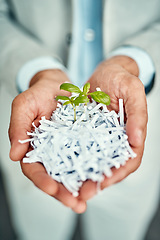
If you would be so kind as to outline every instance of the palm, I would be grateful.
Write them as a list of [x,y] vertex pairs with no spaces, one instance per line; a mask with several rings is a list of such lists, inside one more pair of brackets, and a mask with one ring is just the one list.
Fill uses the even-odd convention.
[[[90,79],[91,87],[91,91],[94,91],[96,87],[100,87],[105,92],[110,95],[111,101],[110,107],[116,111],[118,111],[118,98],[124,98],[126,121],[126,128],[130,143],[133,149],[137,154],[137,158],[128,161],[127,164],[119,169],[113,169],[113,175],[110,179],[105,178],[100,188],[104,188],[112,184],[120,181],[137,169],[140,164],[143,152],[145,138],[146,134],[147,114],[144,90],[143,89],[138,78],[128,73],[123,69],[121,67],[117,69],[117,65],[113,70],[110,66],[104,70],[103,63],[96,71]],[[59,95],[59,85],[68,79],[64,79],[60,82],[56,81],[48,80],[39,81],[28,90],[17,97],[13,102],[10,126],[9,132],[11,143],[11,147],[10,156],[12,160],[21,160],[29,150],[29,144],[25,144],[21,145],[18,141],[20,139],[22,140],[27,138],[27,131],[31,131],[32,121],[38,124],[41,117],[44,116],[49,119],[53,111],[56,107],[56,102],[54,98]],[[65,187],[53,180],[46,172],[42,164],[38,163],[29,164],[25,164],[21,161],[21,165],[23,173],[39,188],[43,191],[57,199],[67,206],[78,212],[83,212],[86,208],[85,202],[96,194],[96,184],[90,181],[84,183],[80,191],[80,195],[78,198],[74,198],[65,188]],[[140,140],[139,130],[143,133]],[[137,99],[137,94],[138,96],[138,102]]]
[[43,80],[34,85],[29,89],[16,97],[17,98],[13,101],[11,119],[9,133],[11,144],[10,158],[13,160],[20,160],[22,170],[25,176],[29,178],[38,188],[60,201],[65,205],[71,208],[75,211],[79,213],[85,211],[86,205],[84,201],[75,198],[63,186],[52,179],[46,172],[42,164],[40,163],[35,163],[29,164],[23,163],[22,159],[28,151],[30,151],[29,143],[24,144],[20,144],[18,141],[19,139],[23,140],[28,138],[27,133],[31,131],[32,124],[33,120],[36,125],[38,125],[42,115],[49,119],[51,116],[52,112],[56,107],[56,101],[54,100],[55,96],[59,94],[59,85],[60,85],[57,81],[49,80]]
[[[119,108],[119,98],[122,98],[124,101],[124,105],[126,125],[126,130],[128,137],[129,142],[133,150],[137,155],[137,158],[128,160],[125,166],[120,167],[120,169],[112,168],[113,176],[110,178],[105,178],[101,185],[102,189],[107,187],[115,183],[119,182],[125,178],[131,173],[135,171],[139,166],[141,162],[142,157],[144,148],[144,143],[146,135],[147,123],[147,114],[146,99],[143,85],[139,79],[131,74],[128,73],[124,68],[116,66],[104,66],[103,62],[97,69],[90,79],[91,88],[92,92],[96,87],[100,87],[102,91],[104,91],[109,95],[111,99],[110,110],[114,110],[118,112]],[[97,188],[96,184],[88,180],[83,186],[80,191],[80,195],[83,200],[87,200],[96,194]]]

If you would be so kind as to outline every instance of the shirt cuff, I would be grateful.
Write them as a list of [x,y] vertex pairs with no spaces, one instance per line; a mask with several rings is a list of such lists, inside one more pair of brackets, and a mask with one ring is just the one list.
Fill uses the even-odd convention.
[[142,82],[146,89],[150,86],[151,86],[155,75],[155,67],[151,58],[148,53],[143,50],[143,49],[133,46],[125,45],[127,46],[120,47],[112,51],[109,55],[109,57],[112,57],[118,55],[124,55],[130,57],[135,60],[139,68],[139,78]]
[[48,56],[44,57],[43,57],[32,59],[34,60],[29,61],[25,64],[22,67],[19,71],[17,75],[16,82],[17,87],[19,92],[22,92],[28,89],[30,81],[34,75],[41,71],[45,70],[54,69],[59,69],[67,73],[67,69],[56,59]]

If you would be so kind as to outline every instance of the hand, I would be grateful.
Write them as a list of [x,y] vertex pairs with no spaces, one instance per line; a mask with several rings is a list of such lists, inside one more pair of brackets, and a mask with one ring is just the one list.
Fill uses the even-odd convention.
[[[10,158],[15,161],[20,161],[22,170],[25,176],[29,178],[38,188],[60,201],[65,205],[71,208],[77,213],[81,213],[86,210],[86,205],[85,201],[73,197],[71,193],[69,193],[63,185],[53,180],[46,172],[42,164],[40,163],[35,163],[29,164],[23,163],[22,159],[29,150],[29,143],[24,144],[20,144],[17,140],[23,140],[28,138],[27,131],[31,131],[32,121],[37,125],[42,116],[44,116],[49,119],[50,119],[52,112],[56,107],[57,102],[53,99],[58,95],[63,95],[63,92],[59,90],[60,85],[65,81],[69,81],[66,75],[62,71],[58,70],[47,70],[41,72],[34,76],[30,83],[30,88],[26,91],[18,95],[14,100],[12,104],[12,110],[9,131],[9,135],[11,143]],[[65,90],[64,92],[65,96],[66,94]]]
[[[148,121],[146,98],[143,84],[141,82],[138,78],[138,68],[135,62],[131,58],[124,56],[117,56],[103,62],[99,65],[94,73],[91,77],[89,81],[91,85],[91,91],[95,91],[95,87],[100,87],[102,91],[106,92],[111,98],[111,103],[109,107],[111,111],[111,109],[118,111],[118,99],[121,98],[124,100],[124,106],[126,122],[126,130],[128,137],[129,142],[133,150],[137,155],[136,159],[131,159],[127,162],[125,166],[120,167],[120,169],[112,168],[113,176],[110,178],[105,177],[105,180],[102,182],[101,187],[103,189],[113,184],[121,181],[137,169],[140,165],[143,153],[147,127],[147,119]],[[88,180],[83,186],[80,192],[80,197],[85,201],[92,197],[96,194],[96,184]]]

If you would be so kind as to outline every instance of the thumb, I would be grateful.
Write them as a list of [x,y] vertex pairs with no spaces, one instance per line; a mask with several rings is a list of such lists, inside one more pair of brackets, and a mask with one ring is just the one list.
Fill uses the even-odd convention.
[[126,134],[127,132],[129,142],[132,147],[141,147],[144,143],[146,137],[147,123],[148,119],[147,106],[145,93],[143,91],[139,91],[138,95],[136,93],[136,96],[133,94],[129,96],[125,104],[125,110],[127,119],[126,124]]
[[10,155],[11,160],[16,161],[21,160],[24,156],[28,150],[29,146],[29,142],[24,144],[19,143],[19,139],[20,140],[28,139],[27,131],[31,131],[31,129],[32,123],[35,118],[35,116],[33,112],[29,106],[28,103],[23,94],[21,95],[20,93],[14,100],[12,104],[12,108],[11,115],[9,130],[9,136],[11,144]]

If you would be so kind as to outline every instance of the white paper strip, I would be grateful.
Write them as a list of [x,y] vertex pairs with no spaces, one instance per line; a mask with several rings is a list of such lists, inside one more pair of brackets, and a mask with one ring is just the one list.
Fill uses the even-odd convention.
[[102,104],[98,104],[94,101],[85,107],[82,104],[76,108],[77,116],[77,121],[73,123],[73,109],[71,105],[63,106],[63,100],[62,104],[58,103],[57,108],[53,113],[51,119],[47,121],[44,116],[40,121],[40,126],[36,127],[33,122],[35,129],[34,133],[28,133],[30,139],[22,140],[18,141],[22,143],[30,142],[33,149],[31,152],[27,153],[23,161],[26,163],[39,162],[43,163],[44,166],[49,175],[58,182],[62,182],[67,189],[76,197],[83,182],[89,179],[98,183],[102,182],[105,174],[108,178],[112,176],[111,167],[119,168],[122,164],[123,166],[129,158],[134,158],[136,155],[131,148],[127,140],[124,123],[123,100],[119,99],[119,114],[113,111],[109,112],[106,106]]

